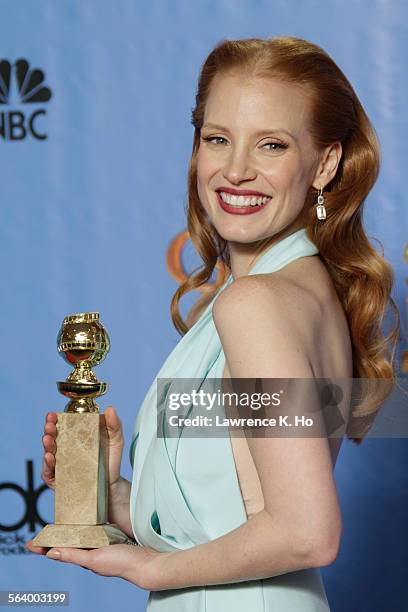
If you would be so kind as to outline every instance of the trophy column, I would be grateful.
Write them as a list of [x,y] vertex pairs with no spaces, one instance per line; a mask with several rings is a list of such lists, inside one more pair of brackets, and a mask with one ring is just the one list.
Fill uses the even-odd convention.
[[104,415],[100,414],[94,398],[105,393],[108,385],[97,380],[91,368],[101,362],[106,356],[110,347],[109,336],[99,320],[99,313],[79,313],[65,318],[58,336],[58,349],[68,363],[76,367],[66,381],[57,383],[60,392],[71,399],[62,414],[58,412],[56,445],[55,486],[55,523],[47,525],[32,541],[33,546],[58,547],[97,548],[111,544],[127,542],[128,536],[115,525],[107,522],[108,502],[108,436]]

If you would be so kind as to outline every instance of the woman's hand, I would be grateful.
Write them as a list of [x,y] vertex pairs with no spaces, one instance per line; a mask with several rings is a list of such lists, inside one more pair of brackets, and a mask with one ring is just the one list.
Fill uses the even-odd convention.
[[57,418],[57,414],[53,412],[47,413],[44,429],[44,434],[42,439],[44,450],[42,469],[41,476],[46,485],[52,489],[55,489],[55,459],[56,445],[55,440],[57,433],[56,428]]
[[32,547],[31,540],[26,543],[26,548],[34,553],[45,555],[49,558],[68,563],[76,564],[97,574],[103,576],[119,577],[147,590],[154,590],[159,579],[153,563],[158,560],[158,556],[172,554],[170,553],[162,553],[148,547],[123,544],[117,544],[89,550],[65,547],[57,548]]
[[[104,415],[108,433],[109,454],[108,475],[108,480],[110,487],[119,481],[122,456],[124,445],[124,439],[122,425],[114,407],[110,406],[105,411]],[[50,488],[55,489],[55,456],[57,445],[57,431],[56,426],[58,418],[56,412],[49,412],[46,417],[44,429],[44,434],[42,439],[44,450],[42,472],[41,476],[44,481]]]

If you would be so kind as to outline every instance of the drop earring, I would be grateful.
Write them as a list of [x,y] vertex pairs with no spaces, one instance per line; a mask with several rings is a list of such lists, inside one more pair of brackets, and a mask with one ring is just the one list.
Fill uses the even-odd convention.
[[324,201],[325,201],[323,194],[323,187],[320,187],[320,192],[317,198],[317,205],[316,210],[318,220],[322,220],[326,219],[326,209],[324,205]]

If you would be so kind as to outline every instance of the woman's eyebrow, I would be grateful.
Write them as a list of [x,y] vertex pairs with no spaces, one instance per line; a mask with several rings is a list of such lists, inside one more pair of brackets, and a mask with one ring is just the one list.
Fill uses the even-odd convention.
[[[281,132],[286,134],[295,140],[296,140],[295,136],[292,134],[287,130],[283,128],[272,128],[268,129],[264,129],[258,130],[254,133],[255,136],[259,136],[266,133],[277,132]],[[209,128],[222,130],[223,131],[228,131],[228,129],[221,125],[208,122],[206,122],[202,127],[201,129]]]

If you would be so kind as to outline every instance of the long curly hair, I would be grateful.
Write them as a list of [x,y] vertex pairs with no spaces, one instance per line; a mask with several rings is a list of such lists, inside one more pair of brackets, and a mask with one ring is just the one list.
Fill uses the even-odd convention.
[[[335,176],[325,188],[326,222],[316,224],[315,207],[316,190],[310,186],[305,200],[306,218],[305,229],[309,238],[318,248],[320,257],[330,274],[348,320],[353,350],[353,378],[364,379],[367,383],[358,404],[353,408],[349,424],[353,421],[355,429],[348,427],[347,436],[359,444],[370,427],[380,406],[394,387],[396,379],[395,353],[399,338],[400,317],[397,306],[391,296],[395,276],[391,265],[374,249],[365,232],[362,221],[363,203],[378,178],[380,166],[380,145],[375,131],[354,90],[342,71],[321,47],[303,39],[285,36],[267,39],[252,38],[236,40],[222,40],[211,52],[203,64],[200,72],[191,122],[195,129],[192,152],[188,172],[188,230],[191,241],[204,263],[198,272],[191,273],[175,292],[170,305],[172,321],[181,335],[185,334],[189,328],[180,315],[178,304],[182,296],[193,289],[203,291],[207,302],[224,281],[208,285],[214,269],[220,267],[228,272],[230,264],[227,242],[218,233],[210,222],[200,202],[197,189],[197,172],[196,161],[207,98],[215,75],[233,73],[251,77],[272,78],[304,86],[310,110],[308,127],[317,150],[340,140],[342,146],[342,156]],[[388,304],[392,308],[395,324],[386,337],[381,329]],[[258,253],[269,247],[270,238],[261,241]]]

